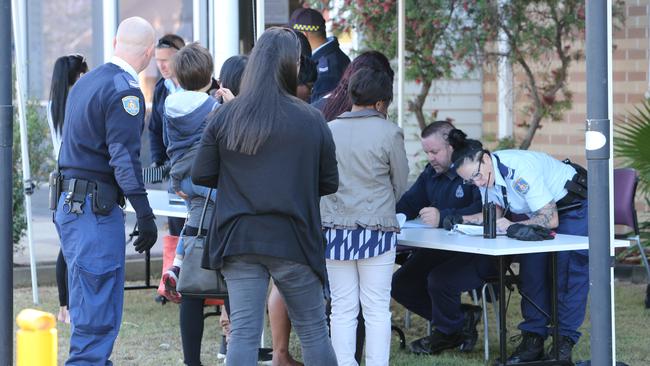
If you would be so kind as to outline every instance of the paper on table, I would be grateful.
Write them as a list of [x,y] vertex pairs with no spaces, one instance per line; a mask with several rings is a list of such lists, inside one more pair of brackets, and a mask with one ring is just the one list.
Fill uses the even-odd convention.
[[431,228],[431,226],[427,224],[426,224],[420,219],[416,219],[414,220],[410,220],[405,222],[402,228],[406,229],[409,228]]
[[[458,224],[457,224],[453,226],[453,231],[463,234],[471,236],[482,236],[483,234],[483,226],[481,225]],[[505,235],[505,232],[501,231],[497,229],[497,235]]]

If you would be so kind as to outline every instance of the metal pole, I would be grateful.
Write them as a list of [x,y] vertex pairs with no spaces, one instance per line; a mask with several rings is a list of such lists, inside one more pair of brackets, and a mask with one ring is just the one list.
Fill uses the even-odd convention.
[[0,297],[0,365],[5,366],[11,365],[13,361],[13,254],[12,229],[12,149],[13,133],[12,128],[13,118],[12,95],[12,70],[11,57],[12,51],[11,32],[11,0],[0,0],[0,249],[0,257],[6,263],[0,266],[0,291],[4,296]]
[[398,114],[398,126],[402,128],[404,127],[404,93],[405,71],[405,0],[398,0],[398,74],[397,106]]
[[256,33],[256,37],[255,42],[264,33],[265,29],[266,20],[265,11],[265,0],[256,0],[256,5],[255,7],[256,11],[255,16],[256,14],[255,23]]
[[213,20],[213,30],[210,36],[214,41],[214,62],[215,74],[219,73],[224,62],[230,57],[239,54],[240,47],[239,42],[240,35],[239,32],[239,0],[227,0],[219,2],[218,6],[214,5],[210,15]]
[[18,107],[18,112],[20,129],[21,147],[21,156],[23,180],[24,201],[25,217],[27,225],[27,233],[33,301],[35,305],[39,304],[37,273],[37,266],[33,240],[32,215],[31,195],[34,190],[34,184],[31,179],[31,171],[28,146],[29,140],[25,111],[26,91],[24,88],[26,78],[24,65],[26,60],[20,58],[25,54],[24,50],[26,45],[23,41],[23,37],[19,37],[19,29],[23,29],[18,12],[20,9],[20,5],[19,1],[15,0],[12,4],[14,45],[16,52],[15,72],[16,82],[16,103]]
[[611,141],[608,94],[609,83],[608,78],[608,29],[607,8],[609,1],[586,1],[586,50],[587,102],[586,141],[586,154],[588,165],[589,233],[589,266],[591,301],[591,364],[595,366],[613,365],[614,361],[613,352],[611,271],[612,259],[610,255],[611,232],[610,223],[610,162],[611,156],[610,147]]

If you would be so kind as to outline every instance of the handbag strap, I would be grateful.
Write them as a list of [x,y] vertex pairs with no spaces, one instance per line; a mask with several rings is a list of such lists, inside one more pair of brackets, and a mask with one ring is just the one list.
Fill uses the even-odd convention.
[[203,232],[203,225],[208,205],[214,188],[210,188],[206,197],[199,224],[199,232],[197,236],[197,237],[201,237],[204,235]]

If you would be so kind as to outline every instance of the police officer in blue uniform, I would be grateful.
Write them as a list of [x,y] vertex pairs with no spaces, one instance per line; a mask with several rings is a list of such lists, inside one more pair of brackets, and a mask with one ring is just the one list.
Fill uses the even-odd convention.
[[291,28],[304,34],[309,42],[312,51],[311,60],[317,63],[317,77],[312,89],[310,102],[314,103],[332,91],[337,85],[350,61],[349,57],[340,49],[338,41],[336,37],[326,37],[325,21],[321,13],[316,10],[307,8],[299,8],[292,13],[290,24]]
[[125,253],[125,231],[124,216],[119,204],[125,195],[136,211],[139,236],[134,243],[137,252],[149,250],[157,240],[157,230],[142,180],[142,173],[139,158],[141,133],[144,127],[145,100],[138,84],[137,74],[148,65],[154,50],[154,30],[146,20],[135,17],[126,19],[119,25],[114,43],[115,53],[111,61],[85,74],[72,88],[68,97],[59,163],[62,178],[60,182],[62,190],[55,213],[55,223],[61,239],[62,250],[69,268],[68,272],[71,324],[70,353],[65,365],[113,365],[109,358],[120,327],[123,306]]
[[[480,142],[467,139],[461,131],[453,130],[448,138],[454,149],[453,160],[459,175],[466,181],[479,187],[483,195],[487,194],[488,200],[497,204],[497,230],[504,232],[513,225],[509,213],[526,215],[526,219],[517,223],[526,225],[535,224],[562,234],[588,235],[587,210],[586,171],[582,167],[559,161],[544,153],[518,150],[504,150],[491,153],[483,148]],[[560,251],[557,256],[559,334],[558,347],[561,360],[571,361],[572,348],[578,342],[580,335],[578,329],[584,321],[588,291],[588,251]],[[510,364],[539,360],[544,357],[544,341],[549,333],[549,319],[528,301],[522,300],[521,307],[524,320],[518,327],[522,332],[522,341],[508,360]],[[548,253],[520,255],[520,290],[546,313],[550,315],[550,296],[549,257]],[[482,223],[482,214],[469,217],[464,215],[459,222]]]
[[[393,275],[391,296],[398,302],[411,311],[429,320],[436,330],[430,335],[411,342],[410,347],[413,352],[420,354],[436,354],[445,349],[457,347],[463,343],[463,351],[469,351],[476,341],[476,323],[480,318],[480,308],[476,309],[466,305],[461,306],[460,295],[462,290],[456,290],[456,285],[463,274],[449,275],[448,271],[454,270],[458,263],[466,264],[471,262],[480,265],[485,257],[448,251],[425,249],[416,249]],[[396,207],[396,212],[405,214],[410,219],[421,218],[423,222],[433,227],[442,227],[447,217],[455,215],[471,215],[481,211],[480,193],[476,187],[462,184],[462,180],[450,166],[453,149],[447,141],[447,136],[454,126],[446,121],[436,121],[427,126],[421,133],[421,142],[429,163],[413,185],[400,199]],[[480,278],[472,288],[479,287],[482,283]],[[465,323],[470,334],[463,333]],[[448,294],[443,300],[443,294]]]

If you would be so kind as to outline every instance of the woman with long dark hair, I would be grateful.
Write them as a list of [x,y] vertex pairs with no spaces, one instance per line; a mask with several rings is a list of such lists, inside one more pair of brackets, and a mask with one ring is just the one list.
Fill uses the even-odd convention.
[[347,68],[337,86],[330,94],[313,105],[322,110],[324,116],[327,122],[335,119],[344,112],[349,112],[352,108],[352,102],[349,96],[349,82],[352,75],[362,68],[369,68],[388,73],[392,84],[394,76],[394,72],[391,67],[389,61],[384,54],[378,51],[371,50],[364,52],[357,56]]
[[69,90],[72,86],[82,75],[88,71],[88,66],[83,56],[78,54],[59,57],[56,61],[54,65],[50,90],[50,99],[47,110],[47,117],[53,143],[54,153],[54,159],[58,159],[58,152],[60,147],[65,113],[65,107]]
[[253,50],[244,73],[239,96],[216,111],[205,132],[192,171],[193,183],[219,189],[219,196],[209,230],[207,261],[210,267],[221,270],[228,284],[230,305],[231,335],[228,351],[228,363],[241,366],[256,365],[269,277],[273,279],[286,302],[293,325],[301,341],[304,361],[307,365],[336,365],[336,359],[328,336],[323,295],[326,275],[323,237],[320,227],[319,198],[323,195],[334,193],[339,185],[334,144],[331,133],[319,112],[295,96],[300,55],[300,44],[295,34],[287,28],[270,28],[263,33]]
[[[58,160],[59,151],[61,144],[61,138],[65,115],[65,107],[69,90],[72,86],[82,75],[88,71],[88,66],[83,56],[78,54],[60,57],[55,61],[50,90],[50,101],[47,108],[47,118],[53,145],[53,157],[55,161]],[[71,320],[68,311],[67,270],[66,262],[60,249],[57,259],[56,268],[56,276],[60,307],[57,319],[68,324]]]

